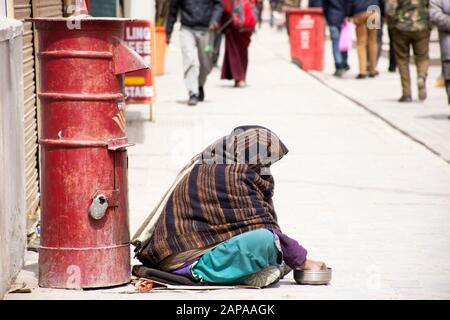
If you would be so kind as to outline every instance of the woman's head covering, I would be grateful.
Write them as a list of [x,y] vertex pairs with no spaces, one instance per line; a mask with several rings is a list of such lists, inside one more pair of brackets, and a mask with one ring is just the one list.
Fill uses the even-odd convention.
[[243,126],[234,129],[230,134],[218,140],[203,151],[199,161],[192,169],[176,186],[168,200],[156,224],[154,232],[150,240],[138,253],[138,257],[144,264],[155,267],[164,259],[174,254],[215,245],[245,232],[261,228],[278,229],[277,217],[272,202],[274,181],[269,169],[271,165],[282,158],[289,151],[272,130],[259,126]]
[[202,163],[207,164],[247,164],[254,170],[260,171],[281,159],[288,151],[286,147],[272,131],[266,128],[259,126],[242,126],[236,128],[228,135],[220,139],[205,149],[202,153]]

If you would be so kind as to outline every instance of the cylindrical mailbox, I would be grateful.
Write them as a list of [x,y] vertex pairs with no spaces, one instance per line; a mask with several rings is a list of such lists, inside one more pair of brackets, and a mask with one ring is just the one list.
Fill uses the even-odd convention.
[[130,281],[130,260],[127,181],[127,156],[126,149],[129,145],[125,131],[123,73],[148,67],[141,58],[122,43],[125,19],[86,18],[80,19],[50,18],[39,18],[34,20],[39,39],[40,79],[41,123],[40,130],[41,162],[41,246],[39,250],[39,285],[43,287],[60,288],[92,288],[119,285]]
[[292,61],[305,70],[323,70],[324,60],[325,22],[322,8],[295,9],[285,9],[287,18],[287,27],[288,27]]

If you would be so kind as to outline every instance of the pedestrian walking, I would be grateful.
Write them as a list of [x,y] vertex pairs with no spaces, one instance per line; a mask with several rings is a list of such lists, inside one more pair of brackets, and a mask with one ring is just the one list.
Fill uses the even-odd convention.
[[439,31],[439,35],[441,52],[442,72],[445,83],[449,106],[450,104],[450,2],[447,0],[431,0],[429,9],[431,21],[436,25]]
[[255,0],[255,4],[257,12],[257,16],[258,28],[261,28],[263,20],[262,17],[264,6],[264,1],[262,0]]
[[319,8],[322,7],[325,0],[309,0],[308,5],[308,7],[315,7]]
[[410,47],[412,47],[417,71],[417,77],[418,95],[420,100],[424,100],[427,98],[426,81],[428,73],[429,63],[429,44],[431,27],[428,8],[429,4],[429,0],[387,0],[387,4],[386,13],[388,17],[388,21],[393,30],[394,40],[394,45],[397,63],[401,79],[402,89],[402,95],[398,102],[412,102],[411,91],[411,85],[409,65],[410,53]]
[[204,101],[205,97],[204,87],[208,75],[212,68],[212,60],[211,53],[206,49],[210,46],[211,40],[211,32],[217,29],[222,12],[222,7],[221,0],[171,0],[168,20],[166,28],[167,38],[167,42],[170,43],[171,35],[179,12],[181,12],[181,23],[180,40],[183,63],[184,79],[186,87],[189,93],[188,105],[192,106],[196,105],[200,101]]
[[220,55],[220,52],[222,44],[222,34],[221,30],[217,29],[212,32],[213,39],[211,40],[213,52],[212,53],[212,66],[214,67],[218,67],[218,63]]
[[[383,38],[384,32],[385,9],[385,0],[379,0],[379,15],[380,13],[379,27],[377,30],[377,65],[382,53]],[[369,49],[368,47],[368,51],[369,53]]]
[[275,18],[274,17],[275,13],[281,11],[282,0],[269,0],[270,4],[270,17],[269,24],[272,28],[274,26],[274,22]]
[[273,27],[275,23],[274,22],[275,18],[274,17],[274,13],[278,11],[281,5],[281,1],[279,0],[269,0],[270,6],[270,18],[269,23],[270,27]]
[[388,30],[389,44],[389,62],[388,71],[391,72],[395,72],[397,68],[396,56],[394,44],[394,33],[393,29],[389,23],[387,23]]
[[225,43],[225,53],[222,68],[221,79],[231,80],[235,80],[235,87],[246,87],[246,77],[248,65],[248,49],[251,41],[251,37],[257,22],[257,16],[252,16],[256,13],[255,6],[256,4],[254,0],[242,0],[238,7],[234,7],[235,1],[231,0],[223,0],[223,16],[222,20],[224,25]]
[[396,72],[396,61],[394,45],[393,34],[391,24],[388,23],[388,19],[386,15],[386,4],[387,0],[379,0],[380,4],[381,22],[380,29],[378,33],[378,59],[380,58],[382,51],[382,47],[383,31],[385,23],[387,26],[389,42],[389,61],[388,72]]
[[334,75],[337,77],[342,77],[345,72],[351,68],[348,64],[348,52],[342,51],[340,50],[339,43],[340,36],[342,23],[343,23],[347,16],[348,8],[347,4],[348,0],[323,0],[322,4],[326,20],[329,27],[332,44],[332,48],[333,56],[335,64],[335,71]]
[[[377,70],[376,71],[378,46],[377,41],[378,28],[380,27],[380,16],[379,9],[380,5],[378,0],[349,0],[350,3],[349,8],[349,14],[352,18],[356,26],[357,48],[359,64],[359,73],[356,79],[364,79],[368,77],[375,77],[379,74]],[[367,72],[368,66],[369,64],[369,69]],[[368,62],[367,57],[369,57]]]

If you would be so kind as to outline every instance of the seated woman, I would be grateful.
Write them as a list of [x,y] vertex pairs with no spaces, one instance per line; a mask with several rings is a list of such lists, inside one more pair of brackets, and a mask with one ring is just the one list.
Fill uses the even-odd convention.
[[258,126],[245,126],[234,129],[231,134],[218,140],[193,159],[174,187],[167,194],[166,198],[144,223],[134,238],[133,244],[137,247],[137,257],[144,265],[178,275],[182,275],[203,283],[222,285],[244,284],[261,287],[265,287],[277,281],[292,269],[300,268],[316,270],[325,269],[325,263],[307,260],[307,251],[294,240],[283,234],[279,227],[272,199],[274,188],[274,180],[270,172],[270,166],[287,154],[288,150],[273,132],[266,128]]

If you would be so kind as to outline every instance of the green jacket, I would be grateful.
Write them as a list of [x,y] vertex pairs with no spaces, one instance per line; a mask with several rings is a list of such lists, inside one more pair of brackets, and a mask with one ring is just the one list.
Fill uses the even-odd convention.
[[423,31],[431,28],[431,24],[429,14],[429,0],[386,0],[386,14],[390,28],[395,28],[401,31]]

